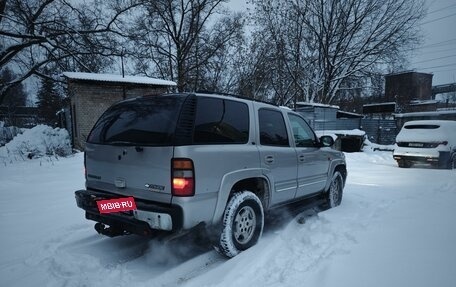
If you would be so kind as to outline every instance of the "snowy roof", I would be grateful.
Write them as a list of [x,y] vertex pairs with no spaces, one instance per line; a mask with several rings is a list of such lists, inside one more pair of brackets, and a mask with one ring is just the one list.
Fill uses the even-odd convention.
[[147,77],[141,76],[128,76],[122,77],[122,75],[108,74],[87,73],[77,72],[64,72],[63,76],[70,79],[83,80],[93,81],[110,82],[122,83],[145,84],[149,85],[172,86],[177,86],[176,82],[166,80]]
[[317,107],[330,108],[339,109],[340,107],[336,105],[330,105],[318,103],[308,102],[297,102],[296,105],[299,106],[310,106]]
[[346,117],[359,118],[363,117],[363,115],[361,114],[356,113],[352,112],[342,111],[337,111],[337,117],[340,118]]
[[396,104],[396,102],[384,102],[382,103],[376,103],[370,104],[366,104],[362,105],[365,107],[372,106],[378,106],[389,105]]
[[409,113],[395,114],[393,115],[397,118],[409,117],[420,116],[434,116],[448,114],[456,114],[456,110],[446,110],[442,111],[438,111],[422,112],[415,112]]
[[411,103],[409,104],[414,105],[422,105],[435,104],[439,102],[436,100],[414,100],[409,102]]

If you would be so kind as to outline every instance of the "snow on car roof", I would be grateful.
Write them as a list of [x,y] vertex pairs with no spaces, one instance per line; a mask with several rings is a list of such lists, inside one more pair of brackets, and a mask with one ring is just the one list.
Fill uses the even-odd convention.
[[397,114],[392,114],[397,118],[413,117],[420,116],[435,116],[451,114],[456,114],[456,110],[445,110],[443,111],[436,111],[420,112],[416,112]]
[[176,82],[160,79],[141,76],[128,76],[122,77],[122,75],[108,74],[87,73],[79,72],[64,72],[63,76],[70,79],[83,80],[95,81],[110,82],[125,83],[144,84],[166,86],[177,86]]
[[[416,121],[410,121],[405,123],[403,128],[400,131],[396,138],[396,142],[429,142],[448,141],[452,143],[456,143],[456,121],[444,120],[418,120]],[[417,126],[417,128],[408,128],[406,127]],[[423,126],[429,126],[433,128],[426,128]]]

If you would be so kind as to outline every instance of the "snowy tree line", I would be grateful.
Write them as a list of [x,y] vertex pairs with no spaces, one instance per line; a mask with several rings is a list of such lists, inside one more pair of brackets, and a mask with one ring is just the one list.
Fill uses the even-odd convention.
[[237,94],[291,106],[298,101],[310,101],[335,104],[354,101],[362,96],[374,96],[382,93],[382,74],[403,68],[410,49],[419,44],[419,24],[425,13],[423,0],[250,0],[250,10],[242,13],[231,12],[228,0],[115,0],[111,1],[93,0],[80,1],[60,0],[1,0],[0,5],[0,69],[14,71],[14,77],[2,78],[0,90],[0,105],[11,89],[31,77],[61,82],[58,76],[62,71],[111,72],[119,73],[120,57],[124,59],[127,73],[162,78],[177,81],[179,91],[213,91]]

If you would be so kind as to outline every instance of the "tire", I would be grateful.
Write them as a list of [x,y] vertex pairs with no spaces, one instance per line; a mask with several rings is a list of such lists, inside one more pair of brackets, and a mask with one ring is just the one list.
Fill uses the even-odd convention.
[[241,192],[236,192],[230,199],[226,207],[222,220],[222,230],[217,244],[214,248],[221,254],[231,258],[237,255],[241,252],[255,245],[261,236],[263,231],[264,221],[264,214],[262,205],[260,199],[253,193],[249,191],[243,191]]
[[408,161],[404,160],[399,160],[398,162],[398,166],[401,168],[410,168],[412,164]]
[[456,169],[456,154],[454,154],[451,158],[448,164],[448,169],[454,169],[452,170]]
[[342,200],[343,192],[343,178],[340,172],[339,171],[335,171],[332,178],[330,186],[327,192],[326,193],[326,205],[328,208],[332,208],[340,205]]

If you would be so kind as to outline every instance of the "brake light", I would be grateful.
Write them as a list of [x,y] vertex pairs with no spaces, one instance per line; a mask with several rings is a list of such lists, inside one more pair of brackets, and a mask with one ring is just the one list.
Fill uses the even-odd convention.
[[186,196],[193,196],[195,192],[194,166],[192,160],[188,159],[177,158],[172,160],[172,195],[185,197]]

